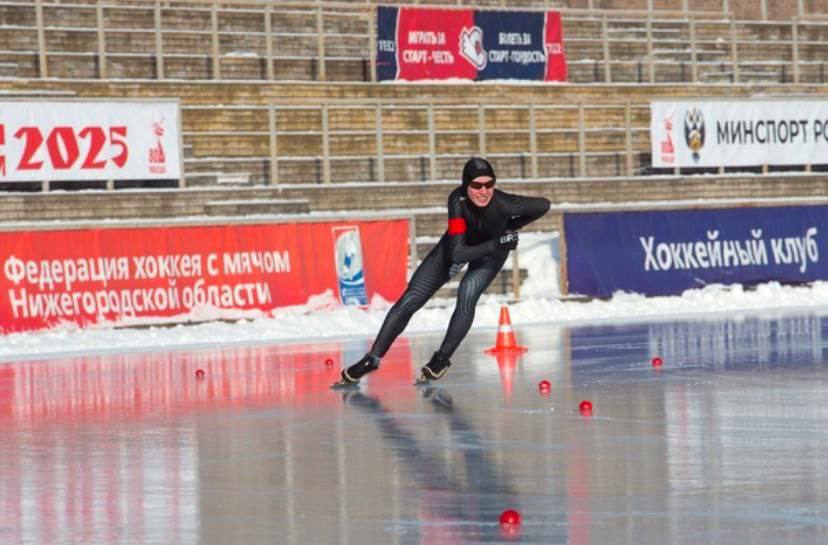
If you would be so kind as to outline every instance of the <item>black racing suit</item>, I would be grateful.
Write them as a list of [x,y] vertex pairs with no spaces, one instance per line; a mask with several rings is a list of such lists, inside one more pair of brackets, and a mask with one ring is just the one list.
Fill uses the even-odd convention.
[[439,351],[447,358],[451,357],[472,325],[477,301],[502,267],[509,254],[509,249],[498,247],[497,238],[508,230],[516,230],[543,216],[550,209],[549,199],[515,195],[496,190],[485,208],[477,207],[467,196],[465,187],[461,186],[451,192],[448,199],[448,229],[415,271],[405,292],[389,311],[369,353],[377,358],[383,357],[399,334],[404,330],[413,314],[423,306],[436,292],[468,263],[469,267],[458,288],[456,306]]

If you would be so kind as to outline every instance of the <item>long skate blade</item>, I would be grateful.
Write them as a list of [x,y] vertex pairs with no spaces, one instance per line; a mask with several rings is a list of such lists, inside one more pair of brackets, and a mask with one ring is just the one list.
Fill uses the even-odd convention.
[[359,385],[359,381],[353,382],[348,382],[340,380],[340,381],[333,383],[330,388],[333,390],[349,390],[358,389]]

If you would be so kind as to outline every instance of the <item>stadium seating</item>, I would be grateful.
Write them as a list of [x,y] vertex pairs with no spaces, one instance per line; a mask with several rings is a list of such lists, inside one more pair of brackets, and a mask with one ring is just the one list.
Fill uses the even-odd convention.
[[[298,2],[56,2],[21,0],[0,2],[0,92],[12,97],[133,98],[172,97],[181,99],[185,179],[168,187],[137,184],[1,184],[0,189],[24,190],[114,187],[126,191],[10,193],[0,199],[0,221],[116,218],[127,219],[355,210],[406,209],[418,216],[418,235],[431,238],[444,228],[433,207],[441,206],[466,157],[477,153],[494,159],[505,188],[549,196],[555,203],[587,204],[692,199],[738,199],[824,195],[828,187],[824,176],[727,174],[704,177],[655,170],[650,166],[649,101],[657,97],[747,97],[757,94],[824,95],[828,24],[819,18],[820,2],[729,2],[698,2],[689,10],[686,2],[604,2],[580,1],[562,5],[539,1],[507,2],[510,10],[522,7],[562,9],[569,84],[384,84],[372,82],[372,3]],[[434,5],[503,7],[499,0],[427,2]],[[561,214],[553,213],[538,227],[558,229]]]
[[[184,79],[371,81],[372,3],[299,2],[236,2],[217,4],[206,2],[55,2],[19,0],[0,2],[0,75],[8,77]],[[818,17],[820,0],[810,1],[811,11],[796,18],[796,2],[773,3],[764,10],[777,19],[754,20],[768,0],[727,4],[735,11],[722,12],[723,2],[702,2],[702,9],[682,10],[682,2],[662,2],[660,9],[642,12],[645,2],[604,2],[637,11],[563,9],[565,46],[573,82],[672,82],[703,81],[793,81],[797,68],[804,81],[824,81],[825,39],[827,25]],[[509,2],[510,10],[525,5],[539,8],[548,2]],[[482,7],[504,5],[500,1],[462,3]],[[795,48],[798,63],[792,66]],[[458,3],[430,2],[436,5]]]

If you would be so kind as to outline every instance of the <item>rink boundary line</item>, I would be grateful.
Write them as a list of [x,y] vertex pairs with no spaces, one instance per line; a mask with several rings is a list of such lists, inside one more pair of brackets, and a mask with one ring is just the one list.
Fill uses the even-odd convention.
[[[250,346],[280,346],[318,344],[322,345],[336,342],[372,339],[374,334],[347,334],[326,336],[290,337],[257,340],[253,339],[242,340],[199,342],[186,342],[182,344],[166,345],[140,345],[124,347],[81,349],[62,351],[0,354],[0,365],[9,363],[61,359],[69,359],[87,356],[102,356],[116,353],[135,354],[176,352],[231,348]],[[768,319],[793,314],[805,314],[815,316],[828,316],[828,304],[810,306],[792,305],[777,307],[761,307],[740,309],[703,310],[664,314],[648,314],[623,318],[613,317],[597,317],[517,323],[517,331],[542,328],[616,324],[620,325],[649,323],[660,323],[672,321],[711,321],[711,317],[721,318],[725,316],[732,315],[744,318],[753,316],[759,319]],[[439,334],[443,332],[443,325],[432,328],[420,329],[405,333],[403,337],[410,338]],[[496,332],[498,325],[472,325],[472,332]],[[213,321],[188,324],[175,324],[179,327],[197,327],[226,321],[213,320]],[[142,328],[126,327],[121,329],[138,331]],[[113,328],[97,330],[102,332],[117,331]]]

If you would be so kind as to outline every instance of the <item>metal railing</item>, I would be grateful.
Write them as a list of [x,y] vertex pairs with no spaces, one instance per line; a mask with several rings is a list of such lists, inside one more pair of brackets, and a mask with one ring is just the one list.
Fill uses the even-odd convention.
[[[311,79],[326,80],[327,64],[345,61],[365,62],[369,38],[366,33],[336,31],[336,20],[358,19],[363,25],[369,16],[362,10],[344,10],[340,4],[281,4],[259,3],[254,0],[226,8],[228,2],[203,4],[143,1],[124,3],[100,1],[96,3],[64,3],[35,0],[30,3],[0,2],[0,7],[11,10],[34,9],[34,24],[4,25],[7,31],[34,31],[37,37],[36,51],[24,49],[3,51],[2,55],[8,57],[37,55],[37,77],[55,76],[50,69],[50,58],[86,58],[94,64],[95,73],[83,75],[105,79],[111,76],[108,66],[113,60],[143,60],[151,62],[153,80],[182,76],[170,73],[169,66],[174,61],[188,60],[193,64],[204,63],[199,67],[205,77],[195,79],[227,79],[222,70],[222,60],[250,61],[261,66],[261,73],[249,79],[275,79],[274,64],[295,61],[308,61],[313,67]],[[61,39],[64,34],[71,35],[77,42],[94,41],[96,47],[78,50],[72,47],[49,49],[49,34]],[[326,41],[349,40],[358,44],[353,50],[362,53],[358,56],[326,52]],[[112,51],[108,46],[118,42],[113,35],[119,38],[127,35],[144,45],[133,49],[121,50],[120,46]],[[295,16],[305,18],[306,28],[296,28],[287,24],[274,28],[273,19],[278,16],[288,20]],[[232,21],[223,27],[220,20],[239,16],[251,27],[236,28]],[[293,48],[296,53],[281,54],[278,46],[291,42],[302,42]],[[125,11],[134,16],[136,22],[122,27]],[[86,24],[58,24],[62,19],[81,21]],[[184,38],[184,45],[173,43]],[[112,25],[110,18],[121,22]],[[187,37],[194,42],[188,46]]]
[[[299,111],[318,111],[320,123],[318,131],[276,129],[270,135],[272,148],[280,149],[279,141],[289,141],[299,136],[318,135],[322,145],[308,154],[271,156],[271,183],[278,183],[280,165],[321,163],[319,183],[332,183],[333,179],[331,164],[336,162],[367,163],[377,182],[403,181],[388,172],[386,165],[393,162],[417,165],[415,176],[424,181],[445,178],[448,171],[453,178],[457,163],[465,161],[472,154],[498,158],[504,165],[510,158],[519,165],[515,178],[538,178],[542,176],[539,166],[544,160],[566,161],[569,176],[588,176],[587,159],[623,157],[623,175],[634,175],[633,136],[648,135],[649,126],[632,126],[632,114],[634,110],[648,111],[649,105],[616,104],[610,105],[486,104],[412,102],[377,102],[373,104],[325,103],[314,105],[270,105],[269,110],[271,118]],[[358,130],[331,127],[330,117],[338,111],[373,109],[374,127]],[[333,154],[334,143],[356,137],[365,136],[375,139],[372,153]],[[623,127],[587,124],[586,117],[590,110],[623,112],[624,119],[629,121]],[[587,144],[588,135],[614,134],[623,134],[623,146],[615,149],[590,149]],[[408,117],[419,120],[403,129],[388,128],[383,121],[384,113],[393,111],[395,115],[407,110],[416,114]],[[540,126],[539,119],[549,112],[568,112],[571,125],[574,116],[578,124],[568,126]],[[519,121],[508,126],[487,122],[487,113],[497,114],[512,113]],[[464,112],[475,121],[464,128],[454,128],[454,121]],[[517,152],[495,142],[504,137],[511,144],[519,140],[526,146]],[[449,113],[448,120],[440,124],[436,121],[437,115]],[[575,142],[568,150],[559,145],[550,145],[564,141]],[[473,145],[452,145],[449,141],[467,142]],[[397,152],[386,151],[392,141]]]
[[[726,168],[657,169],[652,166],[649,103],[619,102],[563,104],[528,102],[509,103],[493,101],[473,104],[457,101],[345,99],[317,102],[284,101],[263,106],[233,106],[233,113],[248,112],[248,118],[261,118],[259,124],[240,131],[203,130],[184,132],[185,140],[198,138],[193,157],[184,160],[190,177],[199,170],[248,171],[251,183],[269,184],[369,182],[423,182],[453,179],[471,154],[496,158],[501,178],[526,179],[601,177],[624,177],[655,174],[724,173]],[[215,154],[230,141],[245,141],[243,149],[260,149],[264,153],[223,158]],[[216,106],[183,106],[185,119],[207,114],[198,124],[210,125],[208,109],[224,117]],[[767,164],[738,170],[769,173]],[[801,171],[811,171],[813,165],[801,165]]]
[[[632,19],[610,19],[605,15],[592,25],[598,28],[590,35],[569,34],[567,41],[569,52],[585,49],[594,53],[593,58],[567,58],[570,71],[576,81],[613,83],[624,82],[651,83],[684,82],[692,83],[715,82],[820,83],[825,83],[825,62],[828,56],[828,25],[818,22],[804,22],[797,18],[787,22],[761,22],[703,19],[691,14],[686,20],[679,20],[645,17],[643,21]],[[583,71],[584,66],[592,69],[592,74]]]
[[[166,2],[143,0],[126,3],[111,0],[62,2],[41,0],[14,2],[0,0],[0,19],[7,41],[0,56],[12,66],[0,69],[0,75],[30,77],[162,79],[376,81],[374,63],[376,36],[374,3],[366,2],[267,2],[254,0],[214,2]],[[828,45],[828,22],[815,15],[805,14],[802,1],[798,5],[798,15],[785,21],[736,20],[723,0],[721,12],[691,10],[688,0],[683,0],[678,10],[629,10],[563,9],[564,39],[573,82],[667,82],[742,81],[824,82]],[[763,7],[768,0],[757,0]]]

